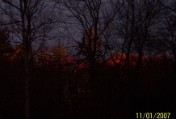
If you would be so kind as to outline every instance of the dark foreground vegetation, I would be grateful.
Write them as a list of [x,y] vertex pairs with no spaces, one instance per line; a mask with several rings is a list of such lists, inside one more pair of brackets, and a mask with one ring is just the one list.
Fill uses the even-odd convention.
[[[32,119],[95,119],[119,119],[117,118],[130,119],[135,118],[136,112],[172,112],[172,116],[174,115],[175,107],[175,82],[173,64],[172,60],[167,60],[167,66],[165,67],[162,58],[155,60],[151,60],[148,65],[143,67],[143,69],[137,77],[135,66],[131,66],[130,72],[130,76],[128,76],[123,65],[122,64],[112,65],[105,63],[97,64],[95,71],[96,71],[96,87],[91,88],[91,81],[89,77],[88,68],[83,67],[79,68],[75,64],[71,63],[63,65],[41,64],[43,65],[33,65],[32,69],[30,85],[30,114]],[[24,72],[20,63],[1,63],[0,97],[0,119],[24,119],[25,99],[25,87]],[[134,87],[130,87],[130,80],[136,81],[135,85]]]

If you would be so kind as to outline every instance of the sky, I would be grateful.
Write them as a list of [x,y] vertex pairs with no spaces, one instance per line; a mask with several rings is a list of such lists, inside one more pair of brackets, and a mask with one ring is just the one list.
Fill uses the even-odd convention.
[[[75,19],[69,15],[70,13],[64,7],[60,5],[56,5],[54,9],[55,13],[55,15],[58,21],[62,21],[60,22],[59,22],[52,27],[52,31],[50,33],[49,31],[48,37],[46,42],[47,46],[47,47],[51,47],[59,43],[63,45],[68,48],[69,51],[68,52],[72,53],[74,51],[74,47],[72,46],[76,46],[75,41],[79,41],[83,36],[82,29],[77,21],[75,21]],[[53,8],[54,4],[53,0],[45,0],[48,7],[46,10],[47,13],[47,9]],[[5,16],[1,15],[0,20],[5,19],[3,20],[7,21],[7,18]],[[19,38],[13,35],[13,39],[18,39]],[[168,4],[172,1],[174,0],[168,0]],[[107,0],[102,0],[105,2],[107,2]],[[2,0],[0,0],[0,3],[2,3]],[[14,40],[16,41],[18,40]],[[2,7],[2,4],[1,5]]]

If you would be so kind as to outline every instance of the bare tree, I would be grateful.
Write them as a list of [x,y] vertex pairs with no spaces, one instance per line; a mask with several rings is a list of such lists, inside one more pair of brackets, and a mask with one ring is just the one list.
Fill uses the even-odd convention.
[[122,52],[126,54],[126,66],[128,73],[129,76],[130,72],[130,54],[133,53],[137,53],[139,57],[138,56],[138,61],[137,66],[139,70],[142,64],[142,56],[147,43],[148,43],[149,39],[151,43],[152,32],[154,31],[154,30],[157,23],[157,19],[159,19],[161,8],[160,4],[156,1],[144,0],[145,1],[135,0],[127,0],[124,5],[123,5],[121,10],[118,15],[117,20],[117,24],[118,36],[122,39],[123,43],[121,44],[122,48]]
[[10,32],[14,35],[15,39],[17,39],[17,42],[21,42],[23,48],[22,49],[24,57],[24,61],[25,87],[25,119],[29,119],[30,117],[30,97],[29,92],[31,76],[31,69],[33,58],[33,46],[37,44],[41,45],[43,41],[43,34],[46,34],[46,32],[52,29],[48,26],[53,22],[52,10],[47,6],[46,1],[36,0],[2,0],[1,3],[1,10],[2,10],[4,14],[4,18],[2,23],[8,27]]
[[[163,15],[162,24],[159,28],[158,33],[159,34],[158,38],[160,42],[160,46],[162,47],[162,51],[166,54],[167,57],[170,54],[174,59],[174,69],[176,73],[176,33],[175,35],[176,27],[176,12],[174,12],[174,11],[170,9],[165,7],[166,9],[166,13]],[[170,7],[172,6],[168,6],[166,7]]]
[[154,32],[155,26],[157,26],[161,15],[161,8],[160,3],[159,5],[157,1],[144,0],[142,3],[139,3],[140,8],[138,10],[138,14],[136,20],[137,18],[137,27],[136,34],[135,45],[138,55],[137,70],[138,74],[136,75],[139,75],[139,73],[142,67],[142,56],[143,56],[145,51],[143,50],[145,49],[148,42],[153,42],[152,39]]
[[118,31],[118,36],[123,40],[122,47],[122,53],[126,52],[125,53],[126,55],[126,59],[125,63],[128,73],[128,77],[130,72],[129,68],[130,70],[130,55],[132,51],[132,45],[134,45],[134,39],[136,31],[135,27],[135,23],[137,22],[135,18],[136,14],[135,1],[133,0],[128,0],[126,1],[125,1],[118,15],[116,23],[117,23],[117,27],[116,27]]
[[[88,62],[90,67],[89,66],[90,71],[89,71],[91,80],[92,90],[94,94],[99,83],[98,82],[96,77],[95,79],[96,73],[96,68],[97,62],[100,57],[102,57],[103,53],[102,50],[104,50],[104,40],[103,35],[114,20],[115,17],[119,11],[123,3],[122,1],[118,0],[102,1],[104,0],[79,0],[81,1],[73,0],[66,0],[64,4],[67,9],[68,10],[70,15],[78,25],[82,31],[81,31],[83,35],[82,41],[78,44],[80,45],[79,49],[83,54],[83,55]],[[102,45],[101,46],[101,47],[98,46]],[[94,97],[96,94],[94,95],[93,93]]]
[[[154,28],[157,23],[157,20],[160,14],[160,6],[158,2],[156,1],[146,0],[140,1],[142,0],[126,0],[123,5],[118,15],[117,20],[115,26],[117,23],[117,29],[119,38],[124,42],[121,44],[122,48],[122,53],[125,53],[126,55],[125,67],[128,80],[128,84],[129,102],[131,106],[130,105],[131,112],[133,107],[135,107],[135,102],[138,95],[139,77],[138,77],[141,70],[142,64],[142,57],[145,52],[146,51],[144,51],[148,42],[153,42],[151,39]],[[137,72],[131,69],[130,64],[130,55],[133,53],[138,53]]]

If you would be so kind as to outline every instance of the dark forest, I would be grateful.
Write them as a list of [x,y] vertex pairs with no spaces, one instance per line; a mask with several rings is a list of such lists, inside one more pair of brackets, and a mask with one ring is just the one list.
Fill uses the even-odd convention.
[[176,11],[176,0],[12,0],[0,0],[0,119],[145,119],[172,119],[176,118],[176,100],[175,96],[176,92]]

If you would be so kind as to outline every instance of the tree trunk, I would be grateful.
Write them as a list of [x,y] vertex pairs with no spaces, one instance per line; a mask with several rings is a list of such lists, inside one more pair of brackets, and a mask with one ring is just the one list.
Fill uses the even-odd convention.
[[138,52],[138,56],[137,69],[137,75],[136,73],[137,77],[138,78],[139,78],[141,73],[142,67],[142,59],[143,53],[141,48]]
[[130,39],[127,50],[125,63],[125,67],[127,72],[128,80],[130,79],[130,57],[131,49],[132,39]]
[[24,73],[25,77],[24,76],[25,80],[24,78],[25,82],[25,119],[30,119],[30,92],[29,94],[30,90],[30,86],[31,74],[31,61],[32,61],[31,57],[32,59],[31,54],[31,46],[28,38],[28,40],[25,39],[24,50],[24,57],[25,55],[24,59],[25,59],[24,65],[25,75]]
[[28,62],[25,62],[25,119],[30,119],[30,102],[29,89],[29,83],[30,79],[29,70]]
[[174,79],[176,79],[176,52],[174,50],[174,66],[173,64],[174,68]]
[[91,85],[90,83],[91,87],[91,90],[93,95],[93,99],[96,95],[96,90],[97,86],[96,88],[97,82],[97,81],[95,77],[96,72],[95,74],[96,69],[95,71],[96,65],[95,67],[96,64],[95,57],[92,56],[90,59],[91,59],[90,62],[90,81]]

